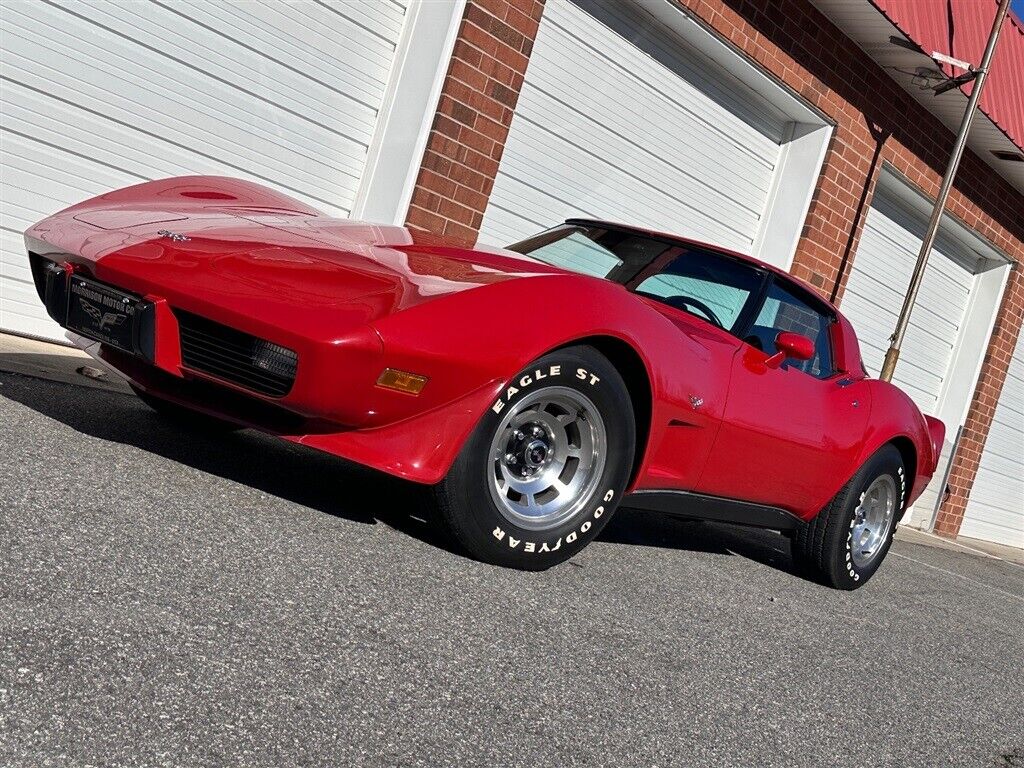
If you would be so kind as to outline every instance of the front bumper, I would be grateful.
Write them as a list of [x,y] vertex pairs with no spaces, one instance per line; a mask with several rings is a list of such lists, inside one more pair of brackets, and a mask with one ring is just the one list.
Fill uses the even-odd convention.
[[[133,294],[138,300],[131,350],[120,350],[100,342],[91,352],[145,391],[279,433],[279,418],[251,421],[246,415],[269,412],[267,408],[253,409],[250,404],[263,402],[276,414],[291,413],[296,419],[287,420],[290,433],[302,422],[332,424],[334,429],[358,427],[375,414],[373,384],[381,368],[382,345],[376,333],[368,327],[357,329],[343,338],[328,341],[296,335],[283,329],[274,337],[263,328],[246,328],[246,319],[230,316],[212,317],[192,311],[178,291],[174,306],[162,295],[138,290],[135,286],[99,280],[105,286]],[[34,253],[30,255],[36,287],[49,315],[63,327],[68,328],[69,285],[77,275],[96,280],[85,265],[49,259]],[[97,339],[80,337],[79,346],[92,346]]]

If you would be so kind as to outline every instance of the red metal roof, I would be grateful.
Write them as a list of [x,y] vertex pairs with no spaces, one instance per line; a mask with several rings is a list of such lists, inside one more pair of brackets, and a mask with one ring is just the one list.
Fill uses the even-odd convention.
[[[998,5],[997,0],[870,0],[874,5],[909,38],[930,54],[935,50],[976,65],[980,63]],[[1019,148],[1024,149],[1024,23],[1011,13],[1002,32],[985,89],[982,95],[980,108]],[[947,65],[942,65],[947,74],[960,74]],[[969,94],[974,84],[968,84],[961,89]]]

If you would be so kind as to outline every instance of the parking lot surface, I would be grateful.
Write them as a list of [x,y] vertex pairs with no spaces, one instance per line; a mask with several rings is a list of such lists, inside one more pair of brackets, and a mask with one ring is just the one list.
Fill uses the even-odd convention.
[[451,552],[427,521],[421,490],[250,431],[221,436],[198,435],[163,421],[130,395],[0,372],[0,765],[495,766],[507,765],[776,766],[1014,766],[1024,764],[1024,569],[1008,562],[899,541],[874,581],[855,593],[834,592],[792,573],[787,542],[774,534],[621,511],[598,542],[561,567],[535,574],[496,569]]

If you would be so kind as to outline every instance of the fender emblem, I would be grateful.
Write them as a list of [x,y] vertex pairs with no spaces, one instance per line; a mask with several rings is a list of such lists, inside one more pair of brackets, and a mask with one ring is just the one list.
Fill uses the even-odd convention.
[[163,237],[166,237],[178,242],[185,241],[189,241],[191,238],[183,234],[174,233],[168,230],[159,230],[157,234]]
[[689,400],[693,408],[697,408],[701,407],[704,403],[703,398],[695,395],[690,395]]

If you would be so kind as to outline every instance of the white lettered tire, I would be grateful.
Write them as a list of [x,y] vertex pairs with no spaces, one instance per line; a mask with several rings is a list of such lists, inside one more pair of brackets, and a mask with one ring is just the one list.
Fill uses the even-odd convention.
[[837,589],[852,590],[863,586],[877,571],[891,546],[896,526],[904,510],[908,490],[905,467],[899,449],[888,443],[873,454],[827,506],[813,519],[799,527],[792,541],[793,561],[814,578]]
[[571,558],[598,535],[615,511],[629,480],[635,449],[635,423],[628,389],[614,366],[594,348],[582,345],[557,350],[531,363],[509,381],[467,441],[446,478],[433,489],[441,521],[456,540],[470,555],[489,563],[526,570],[543,570]]

